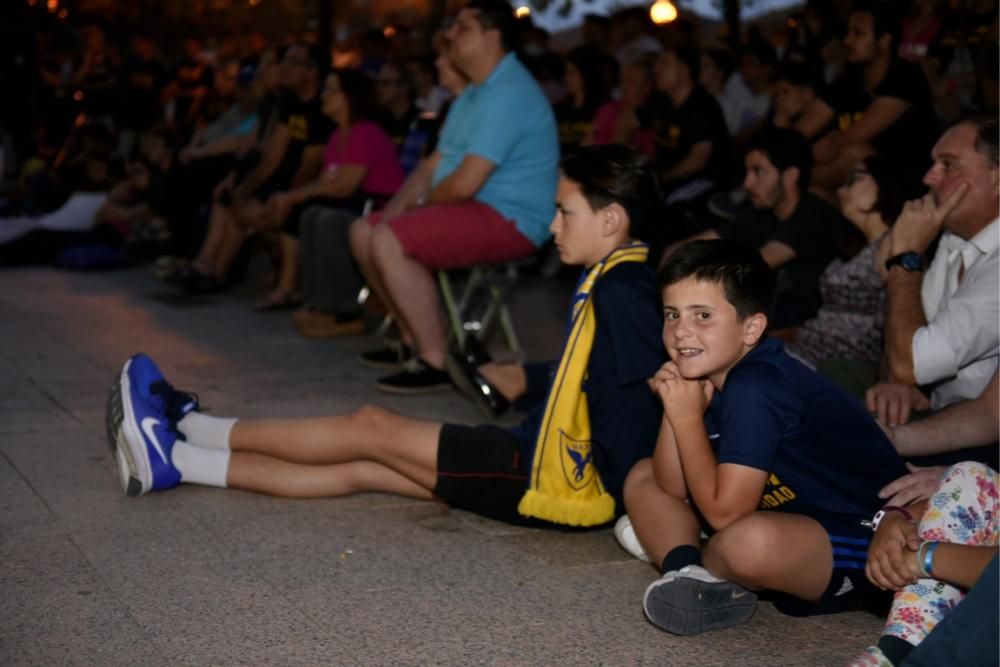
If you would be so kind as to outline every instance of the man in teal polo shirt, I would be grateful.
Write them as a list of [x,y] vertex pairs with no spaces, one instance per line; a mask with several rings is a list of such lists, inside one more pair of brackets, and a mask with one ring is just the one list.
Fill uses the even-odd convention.
[[403,371],[377,381],[376,387],[393,393],[419,393],[451,387],[444,365],[446,339],[434,274],[437,270],[508,261],[529,255],[549,237],[548,225],[553,216],[559,154],[555,117],[542,90],[513,53],[517,25],[510,5],[502,0],[473,0],[460,12],[447,34],[449,41],[448,58],[471,81],[448,113],[437,148],[414,172],[384,210],[355,222],[351,230],[352,251],[369,283],[386,304],[402,332],[402,347],[372,351],[361,356],[370,365],[384,367],[403,365]]

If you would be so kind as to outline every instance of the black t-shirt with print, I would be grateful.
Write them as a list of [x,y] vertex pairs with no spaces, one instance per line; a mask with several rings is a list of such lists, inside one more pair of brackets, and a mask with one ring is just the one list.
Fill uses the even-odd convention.
[[782,223],[770,210],[753,212],[719,226],[715,230],[722,238],[743,243],[758,250],[771,241],[781,242],[795,251],[795,257],[778,269],[777,276],[777,301],[776,312],[785,316],[772,324],[779,328],[798,324],[814,316],[822,303],[819,287],[821,273],[837,254],[848,224],[836,209],[814,195],[806,193],[791,216]]
[[701,86],[695,86],[690,95],[679,106],[675,106],[667,95],[656,94],[651,101],[637,112],[641,125],[652,129],[655,145],[655,159],[658,170],[663,171],[671,169],[689,154],[693,145],[707,141],[712,143],[711,157],[703,170],[687,178],[703,178],[718,182],[724,177],[730,141],[723,114],[716,99]]
[[863,70],[859,67],[850,68],[834,82],[824,100],[834,111],[838,127],[842,132],[853,126],[876,99],[881,97],[898,99],[908,103],[909,107],[900,118],[871,141],[872,145],[878,152],[903,162],[922,161],[929,164],[931,149],[939,134],[940,129],[935,114],[930,90],[922,70],[916,64],[896,58],[881,81],[870,91],[865,89],[863,81]]
[[277,119],[279,123],[287,127],[289,134],[289,140],[285,153],[270,180],[285,186],[290,185],[300,167],[304,151],[308,146],[325,146],[335,127],[334,122],[322,113],[320,96],[316,95],[306,102],[293,95],[284,96],[280,99]]

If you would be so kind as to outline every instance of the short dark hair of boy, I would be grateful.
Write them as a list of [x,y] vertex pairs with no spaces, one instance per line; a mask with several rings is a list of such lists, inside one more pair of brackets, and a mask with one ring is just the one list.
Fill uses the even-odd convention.
[[657,236],[656,227],[663,222],[662,198],[650,158],[632,147],[619,144],[578,147],[564,157],[561,162],[561,170],[564,176],[578,185],[591,210],[596,211],[615,202],[624,208],[629,218],[629,233],[632,238],[652,243]]
[[774,303],[775,282],[773,273],[756,249],[738,242],[720,239],[692,241],[678,248],[668,259],[659,271],[658,282],[660,290],[689,278],[702,282],[714,283],[721,286],[726,299],[735,309],[739,318],[743,320],[757,313],[770,314]]
[[866,13],[873,17],[873,34],[876,41],[886,34],[891,36],[890,53],[894,55],[901,35],[903,13],[899,4],[883,0],[861,0],[852,6],[849,14]]
[[691,81],[697,85],[700,76],[701,54],[699,48],[682,45],[676,45],[664,49],[664,51],[673,53],[679,62],[685,66],[688,70]]
[[505,52],[511,52],[517,49],[518,35],[518,23],[511,5],[505,0],[471,0],[465,4],[465,9],[477,11],[477,20],[483,30],[497,30],[500,35],[501,46]]
[[337,76],[341,91],[346,98],[350,115],[350,123],[355,124],[361,120],[368,120],[372,118],[376,110],[375,88],[371,78],[360,70],[350,69],[336,69],[331,72]]
[[780,172],[794,167],[799,171],[798,184],[798,190],[800,194],[805,193],[808,189],[810,181],[813,159],[811,146],[807,139],[798,131],[786,128],[774,128],[758,135],[747,146],[746,153],[757,151],[765,155],[774,167]]

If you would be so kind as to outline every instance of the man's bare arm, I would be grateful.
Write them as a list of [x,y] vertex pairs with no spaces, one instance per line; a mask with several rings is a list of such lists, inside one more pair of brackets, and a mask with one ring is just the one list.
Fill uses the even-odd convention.
[[905,457],[922,456],[947,452],[965,448],[991,444],[1000,439],[1000,392],[998,388],[998,376],[995,372],[992,380],[978,398],[948,406],[924,419],[897,427],[891,431],[890,436],[898,452]]
[[454,203],[471,200],[482,187],[496,168],[494,163],[478,155],[467,154],[457,168],[435,186],[427,198],[427,203],[438,204]]

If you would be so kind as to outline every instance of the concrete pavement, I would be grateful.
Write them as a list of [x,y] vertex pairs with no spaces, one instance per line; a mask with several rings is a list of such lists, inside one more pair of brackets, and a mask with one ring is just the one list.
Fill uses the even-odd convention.
[[[252,312],[253,286],[194,302],[179,302],[142,269],[100,274],[72,274],[42,268],[0,272],[0,665],[108,665],[131,664],[250,665],[840,665],[875,641],[882,625],[879,619],[863,612],[808,619],[787,618],[763,603],[750,623],[731,630],[690,638],[671,637],[644,621],[640,596],[656,572],[622,552],[609,530],[579,535],[515,528],[433,504],[374,494],[335,500],[284,501],[243,492],[187,487],[134,499],[123,496],[103,433],[106,390],[126,357],[137,351],[149,352],[178,387],[196,391],[213,415],[298,416],[346,411],[371,401],[425,419],[476,422],[475,410],[456,394],[396,399],[377,394],[370,384],[377,375],[354,361],[371,340],[305,341],[294,333],[287,314]],[[518,291],[515,314],[532,356],[549,357],[559,349],[568,285],[535,279]]]

